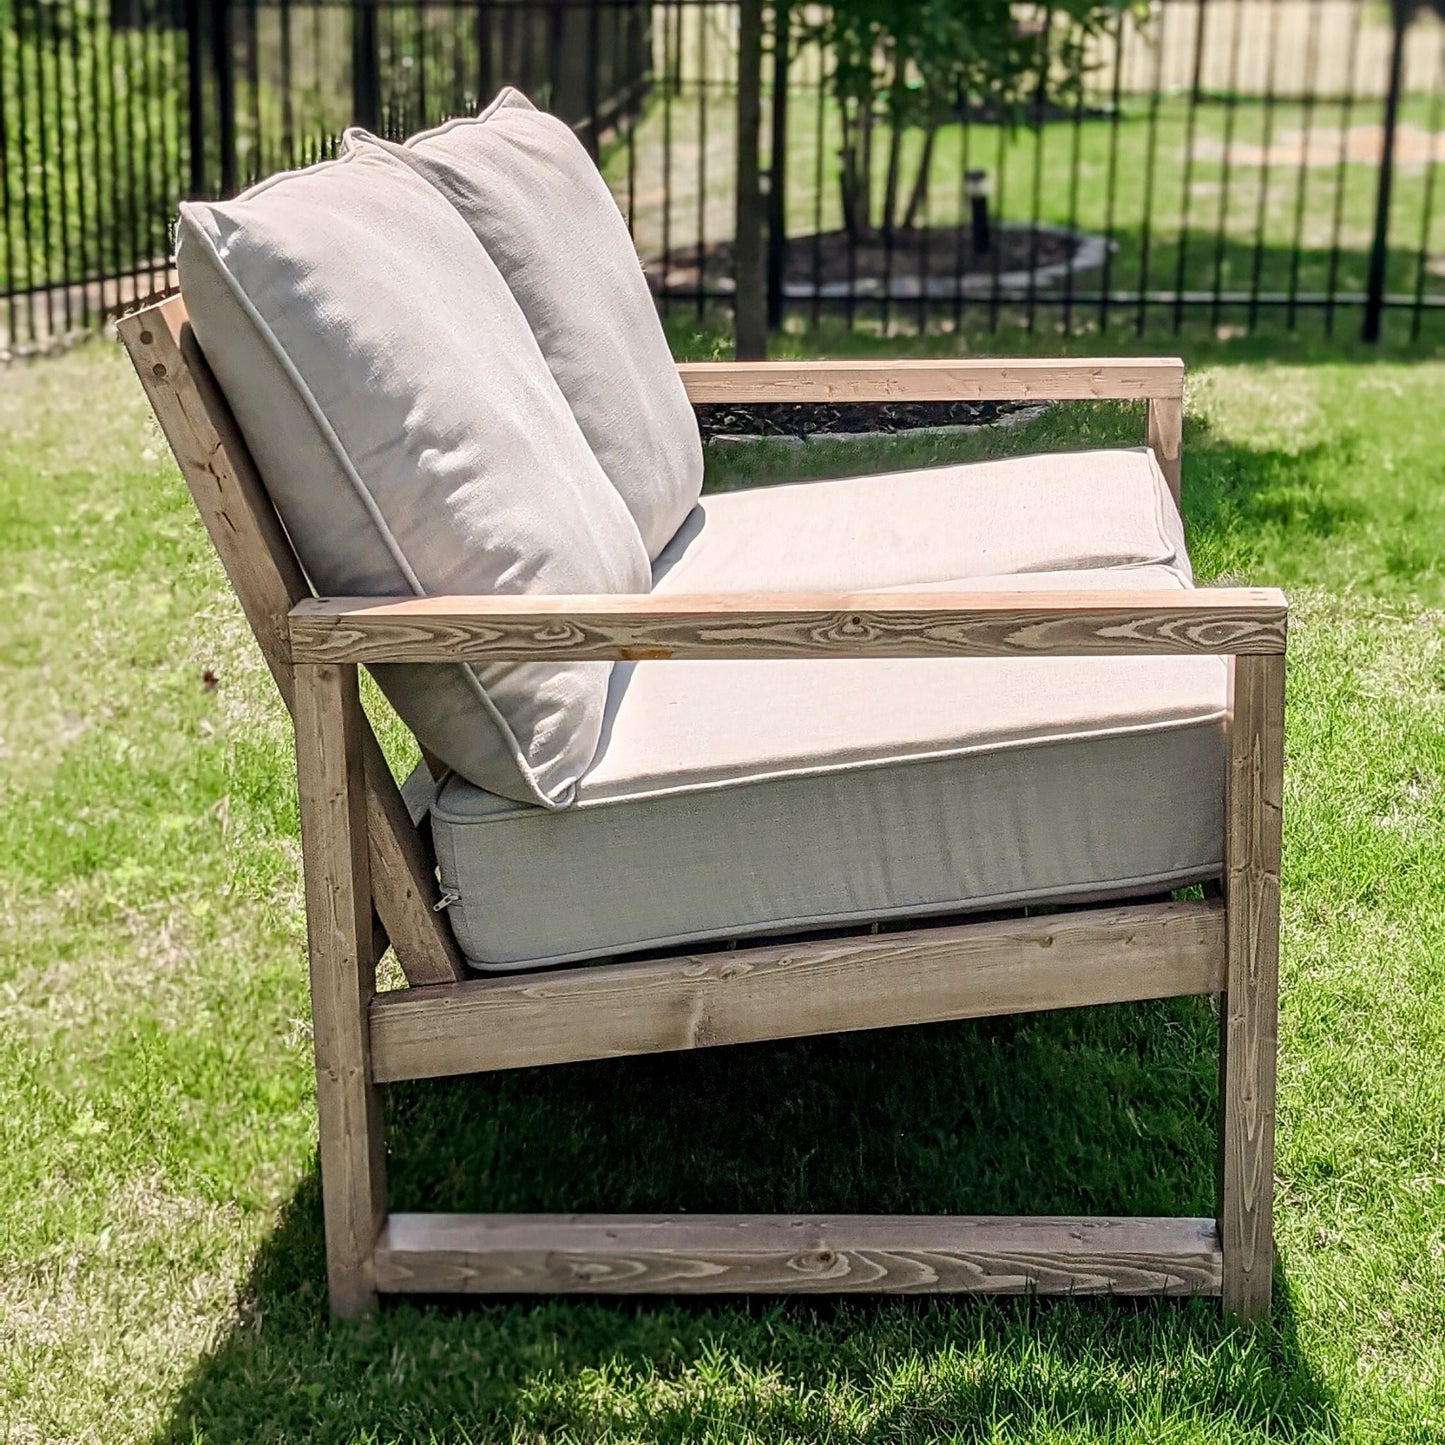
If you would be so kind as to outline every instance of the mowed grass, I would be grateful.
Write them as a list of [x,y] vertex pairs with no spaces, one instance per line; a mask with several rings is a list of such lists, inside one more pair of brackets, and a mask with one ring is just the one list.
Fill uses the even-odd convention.
[[[1191,377],[1184,491],[1200,576],[1285,585],[1292,595],[1277,1231],[1281,1254],[1271,1330],[1232,1332],[1210,1304],[997,1301],[399,1304],[359,1327],[326,1319],[291,750],[282,711],[125,362],[102,342],[61,359],[0,373],[0,1315],[0,1440],[136,1442],[831,1441],[1028,1442],[1441,1441],[1445,1430],[1445,478],[1438,435],[1445,364],[1216,365]],[[831,1038],[390,1089],[391,1189],[397,1207],[1208,1212],[1212,1202],[1215,1014],[1205,1001],[1185,1001]],[[769,448],[711,464],[716,487],[840,469],[940,463],[995,451],[1136,441],[1140,419],[1124,407],[1061,407],[1015,432],[845,450]]]

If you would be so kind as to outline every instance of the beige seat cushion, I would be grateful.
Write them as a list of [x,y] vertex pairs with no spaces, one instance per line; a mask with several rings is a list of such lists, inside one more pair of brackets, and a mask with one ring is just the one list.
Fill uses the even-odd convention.
[[[461,895],[449,914],[463,951],[479,968],[517,968],[717,939],[1019,904],[1096,899],[1160,890],[1216,876],[1221,868],[1226,670],[1217,658],[1144,659],[864,660],[646,663],[615,668],[599,752],[566,813],[521,808],[453,779],[442,788],[431,814],[443,882]],[[829,483],[704,499],[703,522],[660,579],[666,591],[681,577],[708,578],[679,591],[753,586],[942,589],[1184,588],[1191,584],[1178,521],[1150,459],[1116,452],[1123,466],[1089,462],[1100,487],[1122,477],[1121,496],[1071,500],[1077,527],[1041,526],[995,540],[940,536],[947,528],[900,524],[866,560],[867,529],[843,543],[846,510],[830,506]],[[914,499],[929,488],[939,506],[970,496],[985,517],[1030,510],[1016,484],[1021,468],[990,464],[913,475]],[[839,539],[831,560],[804,545],[793,570],[759,522],[752,552],[741,546],[743,513],[802,506],[803,492],[819,502],[821,527]],[[884,478],[846,483],[856,507],[883,517]],[[947,574],[983,554],[1007,556],[1018,574]],[[1044,460],[1027,463],[1044,487],[1056,485]],[[1113,517],[1114,538],[1089,518]],[[1058,567],[1072,556],[1102,566]],[[912,541],[931,539],[926,563]],[[1074,459],[1052,459],[1065,474]],[[726,562],[706,555],[721,544]]]
[[704,497],[653,564],[654,591],[667,593],[840,588],[863,590],[996,574],[1146,565],[1178,566],[1188,578],[1188,561],[1177,509],[1151,452],[1141,448],[1031,456],[883,475],[763,487]]

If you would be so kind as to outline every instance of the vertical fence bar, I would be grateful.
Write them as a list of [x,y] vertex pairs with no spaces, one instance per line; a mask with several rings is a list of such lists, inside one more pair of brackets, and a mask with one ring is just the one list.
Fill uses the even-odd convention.
[[988,313],[990,334],[996,334],[999,327],[1001,304],[1001,260],[1007,172],[1007,147],[1010,117],[1004,115],[1002,101],[997,119],[998,132],[996,156],[996,170],[997,184],[994,199],[994,219],[990,263],[991,272]]
[[49,178],[49,134],[45,53],[46,24],[44,10],[37,4],[34,11],[33,48],[34,62],[35,136],[40,163],[35,173],[39,191],[40,226],[39,267],[32,277],[32,285],[41,288],[39,300],[44,316],[44,344],[53,342],[56,332],[54,276],[54,259],[57,248],[53,225]]
[[957,221],[955,232],[952,324],[955,334],[961,332],[964,290],[963,285],[966,264],[964,246],[965,220],[969,212],[969,188],[971,125],[971,96],[966,86],[960,84],[956,93],[955,104],[961,122],[960,155],[957,200]]
[[1336,163],[1336,183],[1332,224],[1332,237],[1328,270],[1324,325],[1325,336],[1332,337],[1338,290],[1338,279],[1342,250],[1342,235],[1348,156],[1348,141],[1353,113],[1357,67],[1366,0],[1356,0],[1345,95],[1341,117],[1339,145]]
[[213,17],[212,38],[213,64],[217,95],[218,137],[221,195],[230,196],[237,190],[237,148],[235,78],[233,61],[232,32],[233,0],[217,0]]
[[[1432,227],[1437,167],[1436,146],[1432,144],[1426,166],[1419,247],[1417,256],[1415,291],[1411,315],[1410,338],[1418,341],[1421,331],[1428,260],[1428,250]],[[1433,138],[1440,133],[1442,118],[1442,74],[1445,70],[1445,37],[1442,37],[1442,45],[1438,52],[1432,83],[1428,132]]]
[[1219,203],[1216,226],[1213,293],[1210,325],[1217,328],[1221,320],[1224,268],[1228,227],[1231,166],[1238,98],[1239,73],[1246,0],[1236,0],[1233,13],[1234,27],[1230,48],[1229,77],[1225,114]]
[[188,196],[198,199],[207,192],[205,156],[204,89],[204,71],[203,0],[185,0],[185,23],[187,68]]
[[375,0],[352,0],[352,118],[355,123],[371,131],[382,129],[378,14]]
[[18,307],[12,232],[12,214],[11,183],[14,166],[8,162],[11,155],[11,130],[9,122],[10,88],[8,82],[8,57],[10,48],[4,33],[0,29],[0,157],[7,161],[0,169],[0,269],[0,278],[4,278],[0,293],[4,300],[6,316],[4,342],[0,354],[8,356],[16,349],[16,319]]
[[1264,104],[1264,122],[1256,222],[1256,236],[1251,272],[1248,326],[1252,332],[1258,319],[1268,219],[1268,197],[1271,172],[1271,153],[1274,137],[1275,91],[1281,11],[1284,0],[1270,0],[1270,29],[1267,50]]
[[1139,274],[1135,331],[1141,336],[1146,327],[1152,232],[1153,200],[1155,185],[1158,122],[1162,96],[1164,54],[1167,29],[1168,0],[1164,0],[1159,9],[1159,26],[1156,55],[1150,101],[1141,224]]
[[1099,324],[1100,332],[1107,332],[1115,246],[1115,215],[1120,134],[1122,111],[1122,84],[1125,59],[1126,11],[1121,8],[1116,24],[1115,63],[1111,97],[1110,141],[1105,192],[1105,253],[1101,279]]
[[1385,105],[1375,208],[1374,230],[1367,276],[1365,305],[1361,336],[1363,342],[1374,343],[1380,339],[1384,304],[1388,250],[1388,237],[1395,156],[1395,147],[1406,35],[1410,16],[1405,0],[1393,0],[1391,9],[1393,29],[1389,75]]
[[[1072,246],[1079,229],[1078,213],[1081,173],[1081,153],[1085,91],[1083,76],[1083,39],[1076,36],[1072,61],[1080,76],[1077,86],[1071,122],[1070,175],[1067,228]],[[1067,336],[1073,332],[1074,268],[1071,257],[1064,274],[1064,294],[1062,310],[1062,331]]]
[[1308,190],[1314,102],[1317,85],[1320,31],[1323,0],[1313,0],[1307,33],[1300,161],[1297,180],[1296,200],[1286,315],[1286,325],[1291,331],[1295,330],[1304,235],[1304,221]]
[[1038,51],[1039,73],[1035,93],[1034,116],[1034,147],[1029,246],[1028,277],[1026,289],[1026,329],[1030,334],[1034,333],[1036,318],[1038,253],[1042,198],[1045,121],[1045,107],[1050,60],[1050,15],[1046,11],[1041,27]]
[[[29,293],[35,286],[35,246],[31,222],[30,165],[29,88],[26,75],[26,22],[33,0],[17,0],[14,13],[17,37],[16,66],[16,85],[19,168],[19,203],[22,237],[25,260],[20,275],[19,290]],[[32,343],[36,340],[35,299],[29,296],[24,307],[29,338]]]
[[[670,310],[671,236],[672,196],[673,104],[680,61],[678,57],[680,24],[677,0],[664,9],[662,41],[663,59],[662,175],[661,259],[660,308],[665,318]],[[702,258],[699,254],[697,268],[701,287]]]
[[773,0],[773,86],[771,98],[771,152],[768,181],[767,302],[767,321],[770,329],[776,329],[783,320],[785,275],[788,243],[786,234],[787,138],[791,20],[790,0]]
[[815,330],[820,323],[822,272],[822,234],[824,222],[823,194],[825,177],[826,126],[828,100],[828,80],[825,56],[820,45],[817,54],[818,76],[814,179],[814,220],[810,262],[812,289],[810,308],[810,324]]
[[1181,215],[1175,278],[1175,291],[1173,315],[1173,331],[1177,335],[1182,327],[1187,274],[1196,126],[1206,45],[1206,26],[1207,0],[1197,0],[1193,59],[1182,172]]
[[698,92],[698,164],[696,181],[698,194],[696,245],[698,283],[695,307],[697,316],[701,318],[705,311],[706,287],[703,283],[706,240],[708,116],[707,52],[706,48],[707,10],[705,4],[698,4],[694,6],[697,31],[695,62],[698,68],[697,84]]

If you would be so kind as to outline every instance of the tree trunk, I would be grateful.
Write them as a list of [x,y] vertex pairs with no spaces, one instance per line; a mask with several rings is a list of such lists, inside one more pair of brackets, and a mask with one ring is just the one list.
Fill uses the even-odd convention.
[[898,94],[904,83],[904,60],[895,44],[890,89],[890,133],[888,162],[883,202],[882,233],[891,240],[895,231],[900,174],[903,131]]
[[759,154],[761,134],[763,0],[741,0],[736,115],[737,137],[736,176],[736,216],[734,250],[734,284],[735,355],[739,359],[762,359],[766,352],[767,328],[767,298],[763,233],[765,210],[761,189]]
[[910,230],[916,225],[927,196],[933,149],[938,129],[938,122],[930,120],[926,134],[913,189],[902,222],[903,229]]

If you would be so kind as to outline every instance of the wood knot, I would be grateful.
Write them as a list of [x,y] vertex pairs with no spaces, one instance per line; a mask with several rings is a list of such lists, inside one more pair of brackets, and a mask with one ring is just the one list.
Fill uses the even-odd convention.
[[148,346],[152,344],[154,338],[152,333],[148,330],[142,330],[139,335],[139,340],[142,345]]
[[155,363],[152,369],[155,376],[159,379],[164,379],[167,374],[166,366],[162,363]]

